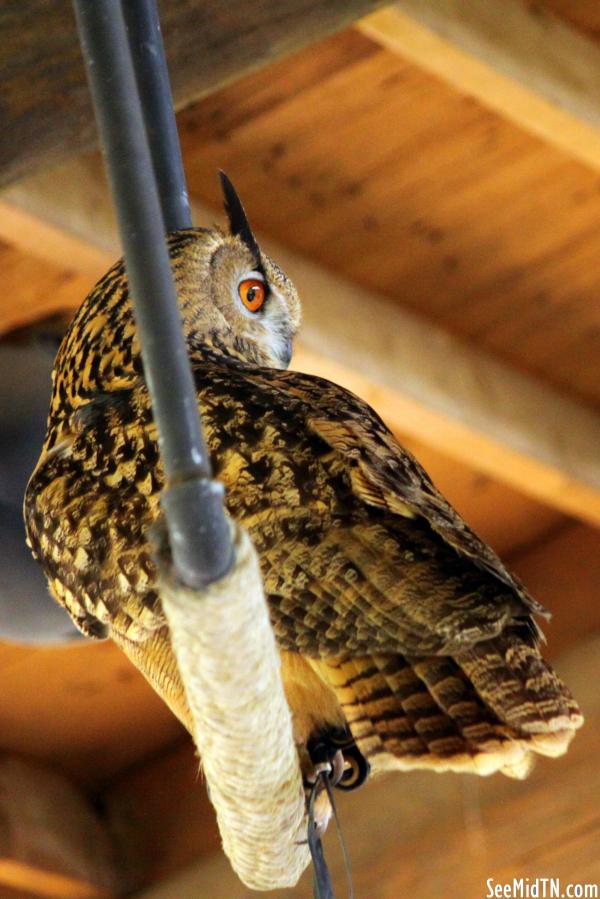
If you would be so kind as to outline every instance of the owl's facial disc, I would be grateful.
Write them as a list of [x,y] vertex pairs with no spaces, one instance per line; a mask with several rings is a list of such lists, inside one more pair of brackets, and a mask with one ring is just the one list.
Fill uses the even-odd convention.
[[220,173],[230,233],[223,233],[220,229],[206,230],[198,234],[199,240],[195,250],[188,250],[196,256],[197,265],[204,272],[195,295],[204,298],[202,302],[184,302],[183,311],[192,351],[202,352],[202,346],[209,346],[225,355],[260,367],[287,368],[291,359],[292,341],[300,324],[300,302],[294,286],[274,262],[261,251],[251,229],[240,199],[226,175]]
[[238,338],[236,342],[244,354],[247,361],[274,368],[288,368],[292,352],[292,341],[299,324],[299,300],[292,284],[270,259],[261,255],[261,267],[239,270],[231,281],[231,311],[228,317]]

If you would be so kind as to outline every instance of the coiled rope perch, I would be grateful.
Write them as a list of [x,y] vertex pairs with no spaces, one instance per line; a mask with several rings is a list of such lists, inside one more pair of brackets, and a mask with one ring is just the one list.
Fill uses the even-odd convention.
[[200,592],[188,589],[167,576],[162,579],[161,600],[170,628],[172,642],[193,720],[193,734],[217,817],[224,850],[237,874],[248,887],[264,890],[294,886],[311,859],[306,841],[307,825],[303,785],[292,730],[291,718],[282,684],[279,656],[269,618],[256,552],[247,533],[237,525],[234,536],[235,566],[224,578]]

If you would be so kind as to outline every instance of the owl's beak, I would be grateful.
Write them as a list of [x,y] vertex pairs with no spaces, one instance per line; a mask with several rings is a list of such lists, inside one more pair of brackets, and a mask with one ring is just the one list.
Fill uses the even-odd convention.
[[259,247],[250,226],[243,206],[238,194],[229,178],[223,171],[219,169],[219,174],[224,200],[225,211],[227,215],[231,234],[240,237],[253,255],[257,270],[261,271],[262,267]]

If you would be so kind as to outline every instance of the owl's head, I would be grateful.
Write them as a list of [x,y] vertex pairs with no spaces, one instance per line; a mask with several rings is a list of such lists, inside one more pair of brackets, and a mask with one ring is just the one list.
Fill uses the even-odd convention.
[[[169,235],[168,242],[177,294],[192,365],[201,366],[207,351],[257,367],[287,368],[291,357],[292,341],[300,323],[300,303],[294,286],[277,265],[259,249],[238,196],[228,178],[221,173],[229,230],[198,228],[182,230]],[[69,416],[69,411],[99,392],[129,387],[142,373],[142,364],[124,265],[122,259],[99,281],[80,307],[62,343],[56,360],[51,415],[59,421]]]
[[276,264],[261,251],[251,229],[242,204],[233,186],[222,171],[220,175],[229,227],[228,233],[218,229],[196,229],[174,236],[171,244],[177,286],[191,358],[207,347],[253,365],[285,369],[290,362],[293,340],[300,322],[300,302],[293,284]]

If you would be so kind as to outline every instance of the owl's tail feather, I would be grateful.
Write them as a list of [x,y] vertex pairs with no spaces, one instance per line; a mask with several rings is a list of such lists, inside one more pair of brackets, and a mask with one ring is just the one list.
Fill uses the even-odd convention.
[[456,657],[456,661],[481,698],[497,717],[511,729],[533,751],[544,755],[557,756],[565,752],[575,732],[583,722],[581,711],[571,694],[550,666],[544,661],[533,641],[525,640],[519,630],[515,628],[490,641],[480,643]]
[[534,753],[557,756],[565,751],[582,717],[576,704],[558,678],[542,660],[537,650],[522,643],[517,636],[507,635],[474,647],[457,658],[436,657],[408,660],[401,656],[375,656],[322,666],[322,672],[336,692],[352,732],[362,753],[369,759],[374,770],[427,768],[439,771],[460,771],[486,775],[499,770],[511,777],[523,777],[530,771]]

